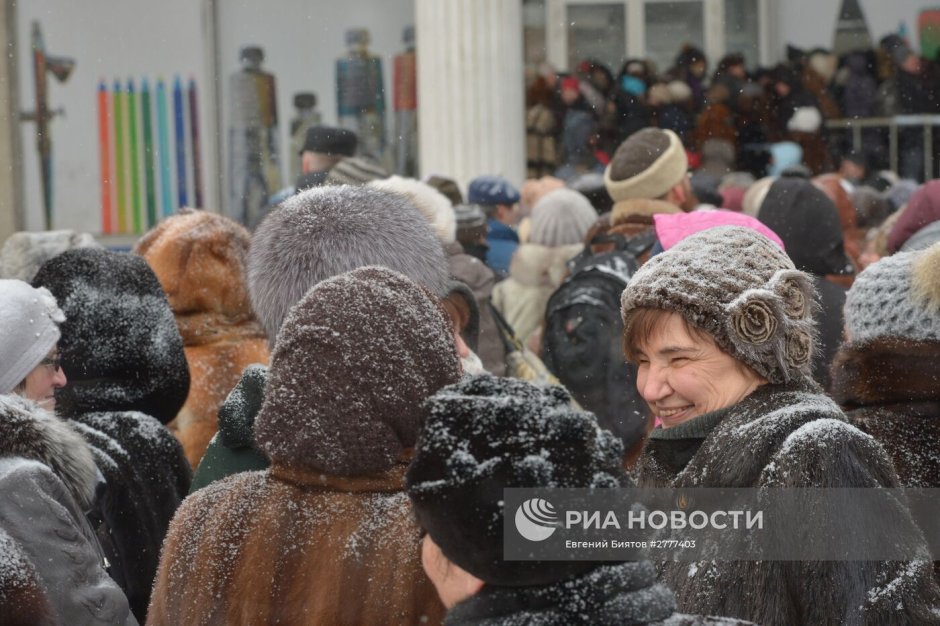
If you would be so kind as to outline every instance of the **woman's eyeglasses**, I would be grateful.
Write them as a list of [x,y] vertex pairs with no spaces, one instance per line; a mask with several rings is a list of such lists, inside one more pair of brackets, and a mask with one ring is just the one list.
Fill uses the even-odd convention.
[[44,358],[39,364],[48,368],[53,372],[57,372],[61,367],[61,356],[57,354],[55,356],[49,357]]

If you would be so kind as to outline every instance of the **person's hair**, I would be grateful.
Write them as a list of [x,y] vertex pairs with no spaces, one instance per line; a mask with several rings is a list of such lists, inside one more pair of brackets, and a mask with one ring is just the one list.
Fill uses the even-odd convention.
[[[639,364],[639,354],[643,345],[657,333],[662,333],[669,314],[674,312],[666,310],[643,307],[634,310],[627,319],[624,327],[622,347],[626,359],[633,364]],[[710,342],[723,352],[725,352],[708,332],[692,324],[683,316],[676,313],[679,317],[686,332],[694,339]],[[743,373],[750,373],[757,375],[752,368],[732,355],[736,368]]]
[[479,206],[487,218],[494,218],[497,212],[498,205],[494,204],[479,204]]

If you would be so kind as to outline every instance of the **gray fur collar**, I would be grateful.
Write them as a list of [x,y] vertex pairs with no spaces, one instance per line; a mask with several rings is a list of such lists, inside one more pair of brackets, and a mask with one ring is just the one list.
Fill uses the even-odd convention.
[[0,456],[19,456],[40,462],[48,466],[65,484],[83,510],[89,509],[94,500],[97,477],[97,470],[90,448],[83,438],[66,422],[27,399],[12,395],[0,395]]

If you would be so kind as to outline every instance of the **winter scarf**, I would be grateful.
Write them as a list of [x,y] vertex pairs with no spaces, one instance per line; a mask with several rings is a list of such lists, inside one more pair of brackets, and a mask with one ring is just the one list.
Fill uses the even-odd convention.
[[477,594],[453,607],[447,614],[444,626],[493,626],[509,624],[525,624],[533,626],[565,626],[571,624],[586,624],[603,626],[648,624],[669,618],[675,610],[675,601],[671,592],[664,586],[656,583],[655,569],[647,562],[602,565],[582,576],[539,587],[496,587],[486,586]]

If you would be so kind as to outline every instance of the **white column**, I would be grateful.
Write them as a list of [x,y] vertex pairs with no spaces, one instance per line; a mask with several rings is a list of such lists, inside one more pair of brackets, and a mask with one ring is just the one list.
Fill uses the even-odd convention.
[[518,186],[525,177],[524,87],[521,0],[416,0],[416,39],[418,74],[418,107],[420,142],[420,168],[422,175],[438,173],[455,178],[464,190],[471,179],[484,174],[502,175]]

